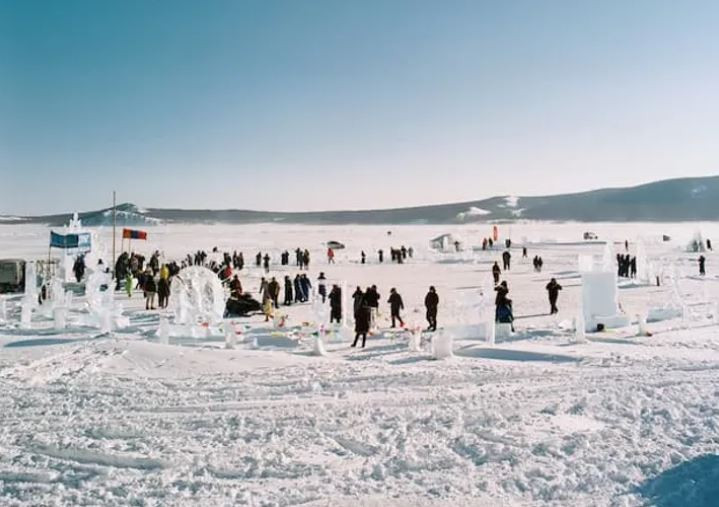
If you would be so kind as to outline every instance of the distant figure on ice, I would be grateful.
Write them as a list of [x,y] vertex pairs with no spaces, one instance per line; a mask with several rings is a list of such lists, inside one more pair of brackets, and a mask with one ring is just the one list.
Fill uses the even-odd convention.
[[405,308],[404,307],[402,299],[400,295],[393,287],[390,292],[390,296],[388,302],[390,305],[392,325],[391,326],[392,328],[396,327],[395,322],[397,319],[399,322],[401,327],[404,327],[404,323],[400,315],[400,311]]
[[454,243],[455,251],[458,252],[460,251],[460,247],[461,245],[459,241],[457,239]]
[[302,295],[301,278],[299,274],[297,274],[294,279],[293,281],[295,296],[295,303],[299,303],[303,302]]
[[145,281],[143,286],[143,290],[145,295],[146,303],[146,310],[154,310],[155,299],[155,295],[157,291],[157,286],[152,273],[149,269],[146,273]]
[[383,255],[384,253],[382,249],[379,249],[378,252],[378,257],[379,263],[383,263]]
[[328,260],[328,264],[332,264],[335,263],[334,259],[335,253],[334,255],[334,251],[332,248],[328,248],[327,255]]
[[302,257],[304,270],[308,270],[309,269],[310,261],[310,254],[309,250],[305,249]]
[[625,251],[629,252],[629,244],[628,240],[625,240]]
[[326,284],[325,285],[326,278],[324,273],[322,272],[321,271],[318,277],[318,294],[320,295],[323,304],[325,303],[327,295]]
[[237,274],[236,276],[235,274],[230,284],[231,297],[239,299],[242,294],[242,286]]
[[407,250],[407,251],[409,258],[412,258],[414,252],[413,247],[410,246]]
[[512,245],[511,239],[507,238],[505,241],[505,246],[507,249],[511,248],[511,243]]
[[169,278],[161,276],[157,284],[158,302],[159,309],[163,309],[167,308],[170,294],[170,287]]
[[353,301],[353,315],[356,321],[357,320],[360,308],[364,302],[364,294],[359,286],[358,286],[355,291],[352,295]]
[[361,264],[365,264],[366,262],[366,255],[364,251],[361,251]]
[[492,268],[492,273],[494,281],[495,287],[499,282],[500,275],[501,273],[501,269],[498,264],[499,263],[495,261],[495,262]]
[[552,278],[546,287],[548,294],[550,305],[550,315],[553,314],[558,313],[558,309],[556,304],[558,297],[559,291],[562,290],[562,286],[557,282],[555,278]]
[[258,252],[255,259],[256,261],[256,265],[257,267],[261,267],[262,263],[262,253],[260,252]]
[[85,265],[84,256],[80,255],[76,260],[73,266],[73,270],[76,278],[77,283],[80,283],[84,275],[86,267]]
[[434,286],[430,286],[427,295],[425,296],[426,318],[429,325],[427,329],[429,331],[436,331],[437,327],[437,313],[438,309],[439,299]]
[[711,251],[712,249],[712,244],[710,239],[707,239],[706,242],[707,250]]
[[262,294],[262,310],[265,316],[265,322],[268,322],[273,315],[274,309],[273,302],[271,294],[269,288],[269,284],[267,284]]
[[128,272],[125,279],[125,291],[127,292],[128,298],[132,298],[133,280],[132,273]]
[[279,308],[278,300],[280,292],[280,286],[275,277],[272,277],[271,281],[268,284],[268,288],[270,295],[274,308]]
[[501,323],[508,323],[512,324],[511,330],[514,331],[513,322],[512,300],[508,298],[509,289],[506,281],[502,281],[495,289],[497,293],[495,301],[496,310],[495,317],[496,322]]
[[379,293],[378,293],[376,285],[373,285],[365,291],[364,298],[365,304],[369,307],[370,311],[370,324],[371,328],[375,328],[376,326],[377,317],[379,312],[379,302],[381,298]]
[[528,256],[528,254],[526,246],[522,248],[522,256],[523,258],[527,258]]
[[310,281],[306,274],[302,274],[300,278],[300,285],[302,292],[302,301],[305,302],[309,301],[310,293],[312,286]]
[[362,348],[365,348],[367,334],[370,329],[370,309],[366,304],[362,303],[356,312],[355,319],[355,331],[356,335],[352,347],[356,347],[356,346],[361,335],[362,338]]
[[265,272],[268,273],[269,273],[270,256],[266,253],[263,258],[263,263]]
[[284,294],[285,292],[284,305],[289,307],[293,301],[293,284],[291,279],[289,275],[285,275],[284,280]]
[[705,264],[706,258],[702,255],[701,255],[698,260],[699,264],[699,271],[701,276],[702,276],[706,275]]
[[328,299],[329,299],[331,312],[330,313],[330,324],[336,321],[339,325],[341,323],[342,313],[342,296],[340,287],[338,285],[334,284],[329,294]]
[[510,270],[511,253],[507,250],[504,250],[506,251],[502,254],[503,266],[504,271]]

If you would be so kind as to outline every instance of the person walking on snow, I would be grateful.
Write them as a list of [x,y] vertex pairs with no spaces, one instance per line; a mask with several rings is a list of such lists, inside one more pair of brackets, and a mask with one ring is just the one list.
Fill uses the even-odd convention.
[[494,281],[495,287],[499,282],[500,277],[501,273],[501,270],[498,264],[499,263],[495,261],[495,262],[492,268],[492,273]]
[[284,288],[285,294],[284,305],[289,306],[293,303],[293,285],[292,281],[287,274],[284,278]]
[[324,304],[326,300],[327,294],[326,286],[325,284],[326,278],[323,272],[320,272],[319,276],[318,277],[318,293],[322,300],[323,305]]
[[425,297],[426,316],[429,326],[427,329],[429,331],[436,331],[437,327],[437,314],[439,299],[434,286],[430,286],[429,291]]
[[327,254],[328,260],[328,264],[333,264],[335,263],[334,258],[334,251],[332,248],[328,248]]
[[370,329],[370,309],[365,303],[361,303],[355,317],[355,331],[356,335],[352,347],[356,347],[356,346],[361,335],[362,338],[362,348],[365,348],[367,334]]
[[510,266],[511,254],[507,249],[502,255],[503,263],[503,267],[504,271],[506,271],[510,270]]
[[361,307],[364,302],[364,294],[359,286],[358,286],[352,296],[353,300],[353,315],[356,321]]
[[699,271],[701,276],[705,276],[706,275],[705,264],[706,258],[702,255],[701,255],[698,260],[699,264]]
[[400,311],[405,308],[404,307],[402,299],[399,293],[397,293],[396,289],[392,288],[390,292],[390,296],[388,302],[390,305],[392,325],[392,328],[396,327],[394,322],[399,319],[400,327],[404,327],[404,323],[400,315]]
[[552,278],[546,287],[548,294],[550,305],[550,315],[558,313],[558,309],[556,304],[558,297],[559,291],[562,290],[562,286],[557,282],[555,278]]
[[155,281],[154,276],[150,270],[147,270],[145,282],[143,288],[145,294],[146,302],[146,310],[154,310],[155,299],[155,295],[157,291],[157,286]]
[[330,324],[336,321],[339,325],[341,323],[342,313],[342,297],[341,290],[338,285],[334,284],[329,294],[328,299],[329,299],[331,312],[330,313]]

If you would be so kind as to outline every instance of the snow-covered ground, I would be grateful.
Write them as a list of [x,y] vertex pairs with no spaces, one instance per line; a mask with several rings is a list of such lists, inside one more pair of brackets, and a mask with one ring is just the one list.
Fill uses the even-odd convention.
[[[160,312],[145,312],[140,293],[129,300],[118,293],[131,325],[107,335],[83,326],[55,332],[51,320],[36,315],[29,330],[19,327],[19,297],[8,298],[8,322],[0,325],[0,505],[255,505],[379,506],[420,505],[716,505],[719,494],[719,337],[715,302],[719,301],[719,258],[708,252],[708,276],[699,278],[696,257],[684,248],[698,229],[708,238],[719,238],[719,224],[572,224],[526,223],[500,226],[500,234],[513,237],[513,269],[505,274],[514,301],[517,333],[492,345],[476,339],[455,340],[453,359],[433,360],[428,343],[422,352],[409,352],[407,333],[390,331],[386,298],[395,286],[405,299],[407,323],[425,325],[422,300],[429,285],[435,285],[440,296],[439,325],[449,332],[474,318],[460,308],[481,289],[492,291],[490,268],[503,250],[438,254],[427,249],[429,239],[445,232],[460,235],[470,247],[491,234],[491,226],[294,226],[277,224],[249,226],[159,226],[149,228],[149,241],[132,243],[146,254],[158,247],[169,260],[197,249],[243,250],[249,268],[240,273],[244,288],[256,292],[261,274],[252,264],[256,251],[269,251],[276,261],[281,250],[307,246],[312,252],[311,280],[323,270],[329,279],[346,281],[350,290],[376,283],[383,298],[380,332],[370,337],[366,349],[351,349],[347,340],[327,342],[328,357],[313,356],[313,338],[302,331],[302,324],[315,319],[311,305],[291,306],[287,328],[275,329],[260,316],[233,320],[240,342],[235,350],[226,350],[220,333],[207,338],[171,337],[169,345],[159,344],[156,334]],[[601,255],[605,245],[580,241],[585,230],[616,242],[643,238],[650,260],[680,272],[679,290],[692,317],[648,324],[652,337],[639,337],[635,326],[588,335],[589,343],[575,343],[570,321],[577,315],[581,288],[577,267],[578,255]],[[0,256],[42,259],[47,256],[48,229],[41,226],[0,225]],[[672,287],[622,283],[619,292],[621,307],[631,316],[671,300]],[[415,257],[403,265],[377,264],[376,249],[403,246],[415,248]],[[545,285],[552,276],[562,284],[558,316],[549,316]],[[337,252],[337,265],[326,265],[324,241],[342,241],[348,248]],[[544,257],[544,272],[535,274],[530,263],[534,254]],[[275,267],[272,276],[294,275],[297,269]],[[75,298],[73,316],[83,313],[84,298]],[[361,248],[368,254],[369,264],[358,264]],[[521,260],[521,245],[526,242],[530,259]],[[674,241],[661,242],[661,234],[671,235]],[[109,246],[109,230],[99,234]]]

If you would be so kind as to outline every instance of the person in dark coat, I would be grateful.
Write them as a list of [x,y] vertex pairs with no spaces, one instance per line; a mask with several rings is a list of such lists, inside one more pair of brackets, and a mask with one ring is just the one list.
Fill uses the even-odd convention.
[[502,254],[503,266],[504,271],[510,270],[511,253],[507,250]]
[[157,291],[157,286],[151,271],[145,271],[145,279],[143,289],[145,295],[146,301],[146,310],[154,310],[155,295]]
[[365,301],[364,294],[359,286],[358,286],[352,296],[353,300],[353,314],[356,321],[360,308]]
[[162,309],[167,308],[169,298],[170,294],[170,286],[169,279],[161,277],[157,283],[158,301],[158,306]]
[[382,249],[379,249],[378,252],[378,257],[379,263],[383,263],[383,257],[384,253]]
[[392,328],[396,327],[394,321],[399,320],[401,327],[404,327],[404,323],[400,315],[400,311],[405,308],[404,307],[402,299],[400,295],[395,288],[391,288],[390,295],[388,301],[390,305],[392,325]]
[[328,297],[330,304],[331,311],[330,316],[330,323],[337,322],[338,324],[341,323],[342,315],[342,297],[341,290],[337,284],[333,285]]
[[379,302],[381,298],[378,292],[376,285],[371,285],[365,292],[364,298],[366,303],[370,310],[370,326],[373,328],[375,325],[376,320],[379,310]]
[[507,281],[503,281],[494,289],[497,293],[495,301],[496,310],[495,317],[496,322],[508,322],[512,324],[512,331],[514,331],[513,322],[512,301],[507,297],[509,292]]
[[522,256],[523,258],[527,258],[528,257],[528,253],[526,245],[522,250]]
[[280,286],[275,277],[272,277],[270,282],[268,284],[268,288],[270,297],[275,308],[279,308],[278,300],[280,291]]
[[260,252],[258,252],[255,259],[256,261],[256,266],[259,267],[262,265],[262,253]]
[[269,254],[265,254],[263,258],[263,263],[265,272],[268,273],[269,271],[270,258]]
[[495,262],[492,268],[492,273],[494,281],[495,287],[499,282],[500,275],[501,273],[501,269],[498,264],[499,263]]
[[302,274],[300,278],[300,285],[302,292],[302,301],[305,302],[309,301],[310,293],[312,286],[310,281],[306,274]]
[[424,303],[426,308],[426,318],[429,324],[428,331],[436,331],[437,327],[437,314],[439,299],[434,286],[430,286],[429,291],[425,297]]
[[298,303],[303,302],[302,298],[302,294],[301,279],[299,274],[297,274],[294,279],[293,282],[295,294],[295,302]]
[[361,304],[355,319],[355,331],[356,335],[352,347],[356,347],[360,336],[362,336],[362,348],[365,348],[367,334],[370,329],[370,309],[366,304]]
[[235,274],[230,284],[231,297],[238,299],[242,294],[242,285],[237,275]]
[[558,309],[556,304],[558,297],[559,291],[562,290],[562,286],[557,282],[555,278],[552,278],[546,287],[548,294],[550,305],[550,315],[553,314],[558,313]]
[[326,278],[323,272],[321,272],[318,278],[318,294],[320,295],[323,304],[325,303],[327,295],[326,284],[325,285]]
[[73,266],[73,270],[78,284],[80,283],[84,275],[86,267],[85,265],[84,256],[79,256],[76,260]]
[[705,264],[706,258],[702,255],[701,255],[698,260],[699,264],[699,271],[701,276],[702,276],[706,275]]
[[361,251],[361,264],[365,264],[366,262],[366,255],[364,251]]
[[287,274],[284,278],[284,293],[285,291],[284,305],[288,306],[292,304],[293,300],[293,285],[292,281]]

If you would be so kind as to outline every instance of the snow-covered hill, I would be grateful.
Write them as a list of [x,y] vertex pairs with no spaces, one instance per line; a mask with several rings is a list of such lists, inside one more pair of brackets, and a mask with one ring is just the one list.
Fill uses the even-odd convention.
[[[578,221],[594,222],[601,221],[652,221],[656,222],[719,220],[719,176],[713,177],[673,179],[627,188],[611,188],[578,193],[547,196],[501,196],[475,201],[438,205],[391,209],[313,212],[278,212],[237,209],[213,210],[153,208],[141,209],[131,203],[118,206],[118,225],[153,225],[160,221],[170,223],[219,223],[238,224],[261,223],[316,224],[443,224],[529,220]],[[112,221],[110,209],[80,214],[83,222],[89,225],[110,225]],[[67,222],[71,214],[33,217],[20,217],[21,222],[46,223],[57,225]]]

